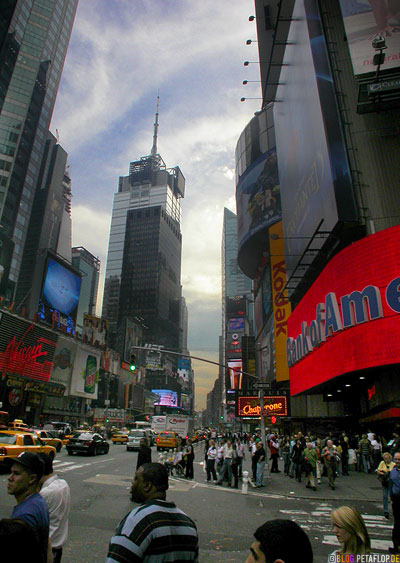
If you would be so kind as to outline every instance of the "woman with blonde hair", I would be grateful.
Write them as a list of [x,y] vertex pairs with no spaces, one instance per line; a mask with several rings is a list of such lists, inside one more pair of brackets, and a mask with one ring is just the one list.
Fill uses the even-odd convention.
[[362,517],[356,508],[348,506],[341,506],[331,512],[331,519],[336,537],[342,545],[341,549],[335,551],[330,555],[343,554],[362,555],[371,553],[371,544],[368,532]]

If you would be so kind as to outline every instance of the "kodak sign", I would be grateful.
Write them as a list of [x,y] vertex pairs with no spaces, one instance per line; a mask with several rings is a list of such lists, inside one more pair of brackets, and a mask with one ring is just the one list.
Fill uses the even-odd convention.
[[288,300],[286,291],[282,292],[286,284],[286,269],[284,255],[284,246],[282,224],[282,220],[269,227],[272,293],[274,324],[274,339],[276,374],[276,381],[282,381],[289,380],[289,370],[286,359],[287,323],[289,317],[291,313],[291,306]]

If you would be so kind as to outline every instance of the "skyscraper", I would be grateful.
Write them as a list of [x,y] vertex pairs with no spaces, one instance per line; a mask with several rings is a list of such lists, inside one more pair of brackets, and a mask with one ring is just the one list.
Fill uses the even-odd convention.
[[0,223],[5,234],[15,242],[10,271],[10,279],[14,284],[18,280],[41,161],[44,153],[48,132],[77,6],[78,0],[5,0],[0,6]]
[[181,284],[181,247],[182,239],[180,227],[181,217],[180,199],[184,197],[185,180],[178,166],[168,169],[157,151],[158,101],[151,154],[131,163],[128,176],[120,177],[118,191],[114,197],[107,262],[102,316],[109,320],[109,332],[110,342],[116,344],[118,326],[123,326],[124,319],[137,317],[142,319],[145,327],[144,338],[147,342],[163,345],[169,349],[179,349]]
[[94,256],[87,250],[83,247],[72,247],[72,265],[83,273],[79,302],[77,317],[77,328],[82,330],[83,324],[83,316],[85,313],[89,315],[95,315],[96,311],[96,306],[98,291],[100,264],[100,260]]

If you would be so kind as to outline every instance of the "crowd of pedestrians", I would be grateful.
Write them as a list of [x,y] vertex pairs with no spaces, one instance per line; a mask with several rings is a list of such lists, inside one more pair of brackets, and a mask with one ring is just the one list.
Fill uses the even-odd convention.
[[[219,436],[215,431],[209,433],[204,444],[204,466],[208,482],[238,489],[240,479],[244,476],[243,463],[247,458],[251,463],[251,484],[255,487],[263,487],[265,474],[282,473],[281,478],[297,479],[300,483],[305,477],[305,487],[315,491],[322,483],[322,477],[326,475],[328,486],[335,490],[336,476],[350,476],[350,471],[375,472],[381,483],[384,515],[389,518],[389,501],[393,509],[392,554],[400,554],[400,436],[395,432],[389,441],[370,432],[357,436],[348,436],[344,433],[319,437],[298,432],[290,436],[273,433],[267,430],[264,443],[259,433],[229,433]],[[126,563],[130,561],[198,561],[199,543],[195,522],[172,502],[166,500],[170,474],[180,466],[183,476],[193,479],[194,448],[189,439],[184,451],[180,448],[174,452],[172,462],[167,459],[160,463],[151,463],[151,450],[143,439],[131,491],[131,500],[138,504],[121,521],[110,541],[106,563]],[[68,484],[53,472],[52,461],[47,455],[25,452],[15,459],[9,459],[8,493],[18,501],[9,519],[0,520],[0,538],[14,538],[11,554],[7,555],[8,541],[2,555],[16,563],[28,560],[34,563],[59,563],[68,534],[68,518],[70,507],[70,493]],[[288,563],[300,560],[312,563],[313,559],[311,544],[306,533],[294,522],[287,520],[270,520],[255,531],[247,563],[284,561]],[[340,546],[329,558],[345,555],[367,555],[371,553],[371,542],[363,518],[355,507],[341,506],[331,512],[332,526]]]

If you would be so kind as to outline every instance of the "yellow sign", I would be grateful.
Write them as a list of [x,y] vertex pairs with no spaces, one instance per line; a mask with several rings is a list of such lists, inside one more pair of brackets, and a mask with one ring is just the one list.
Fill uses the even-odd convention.
[[269,227],[271,270],[272,296],[273,305],[274,327],[275,358],[276,370],[276,381],[284,381],[289,380],[289,369],[287,365],[286,356],[287,321],[291,313],[291,306],[287,296],[287,292],[283,290],[286,284],[286,270],[284,252],[284,248],[282,220]]

